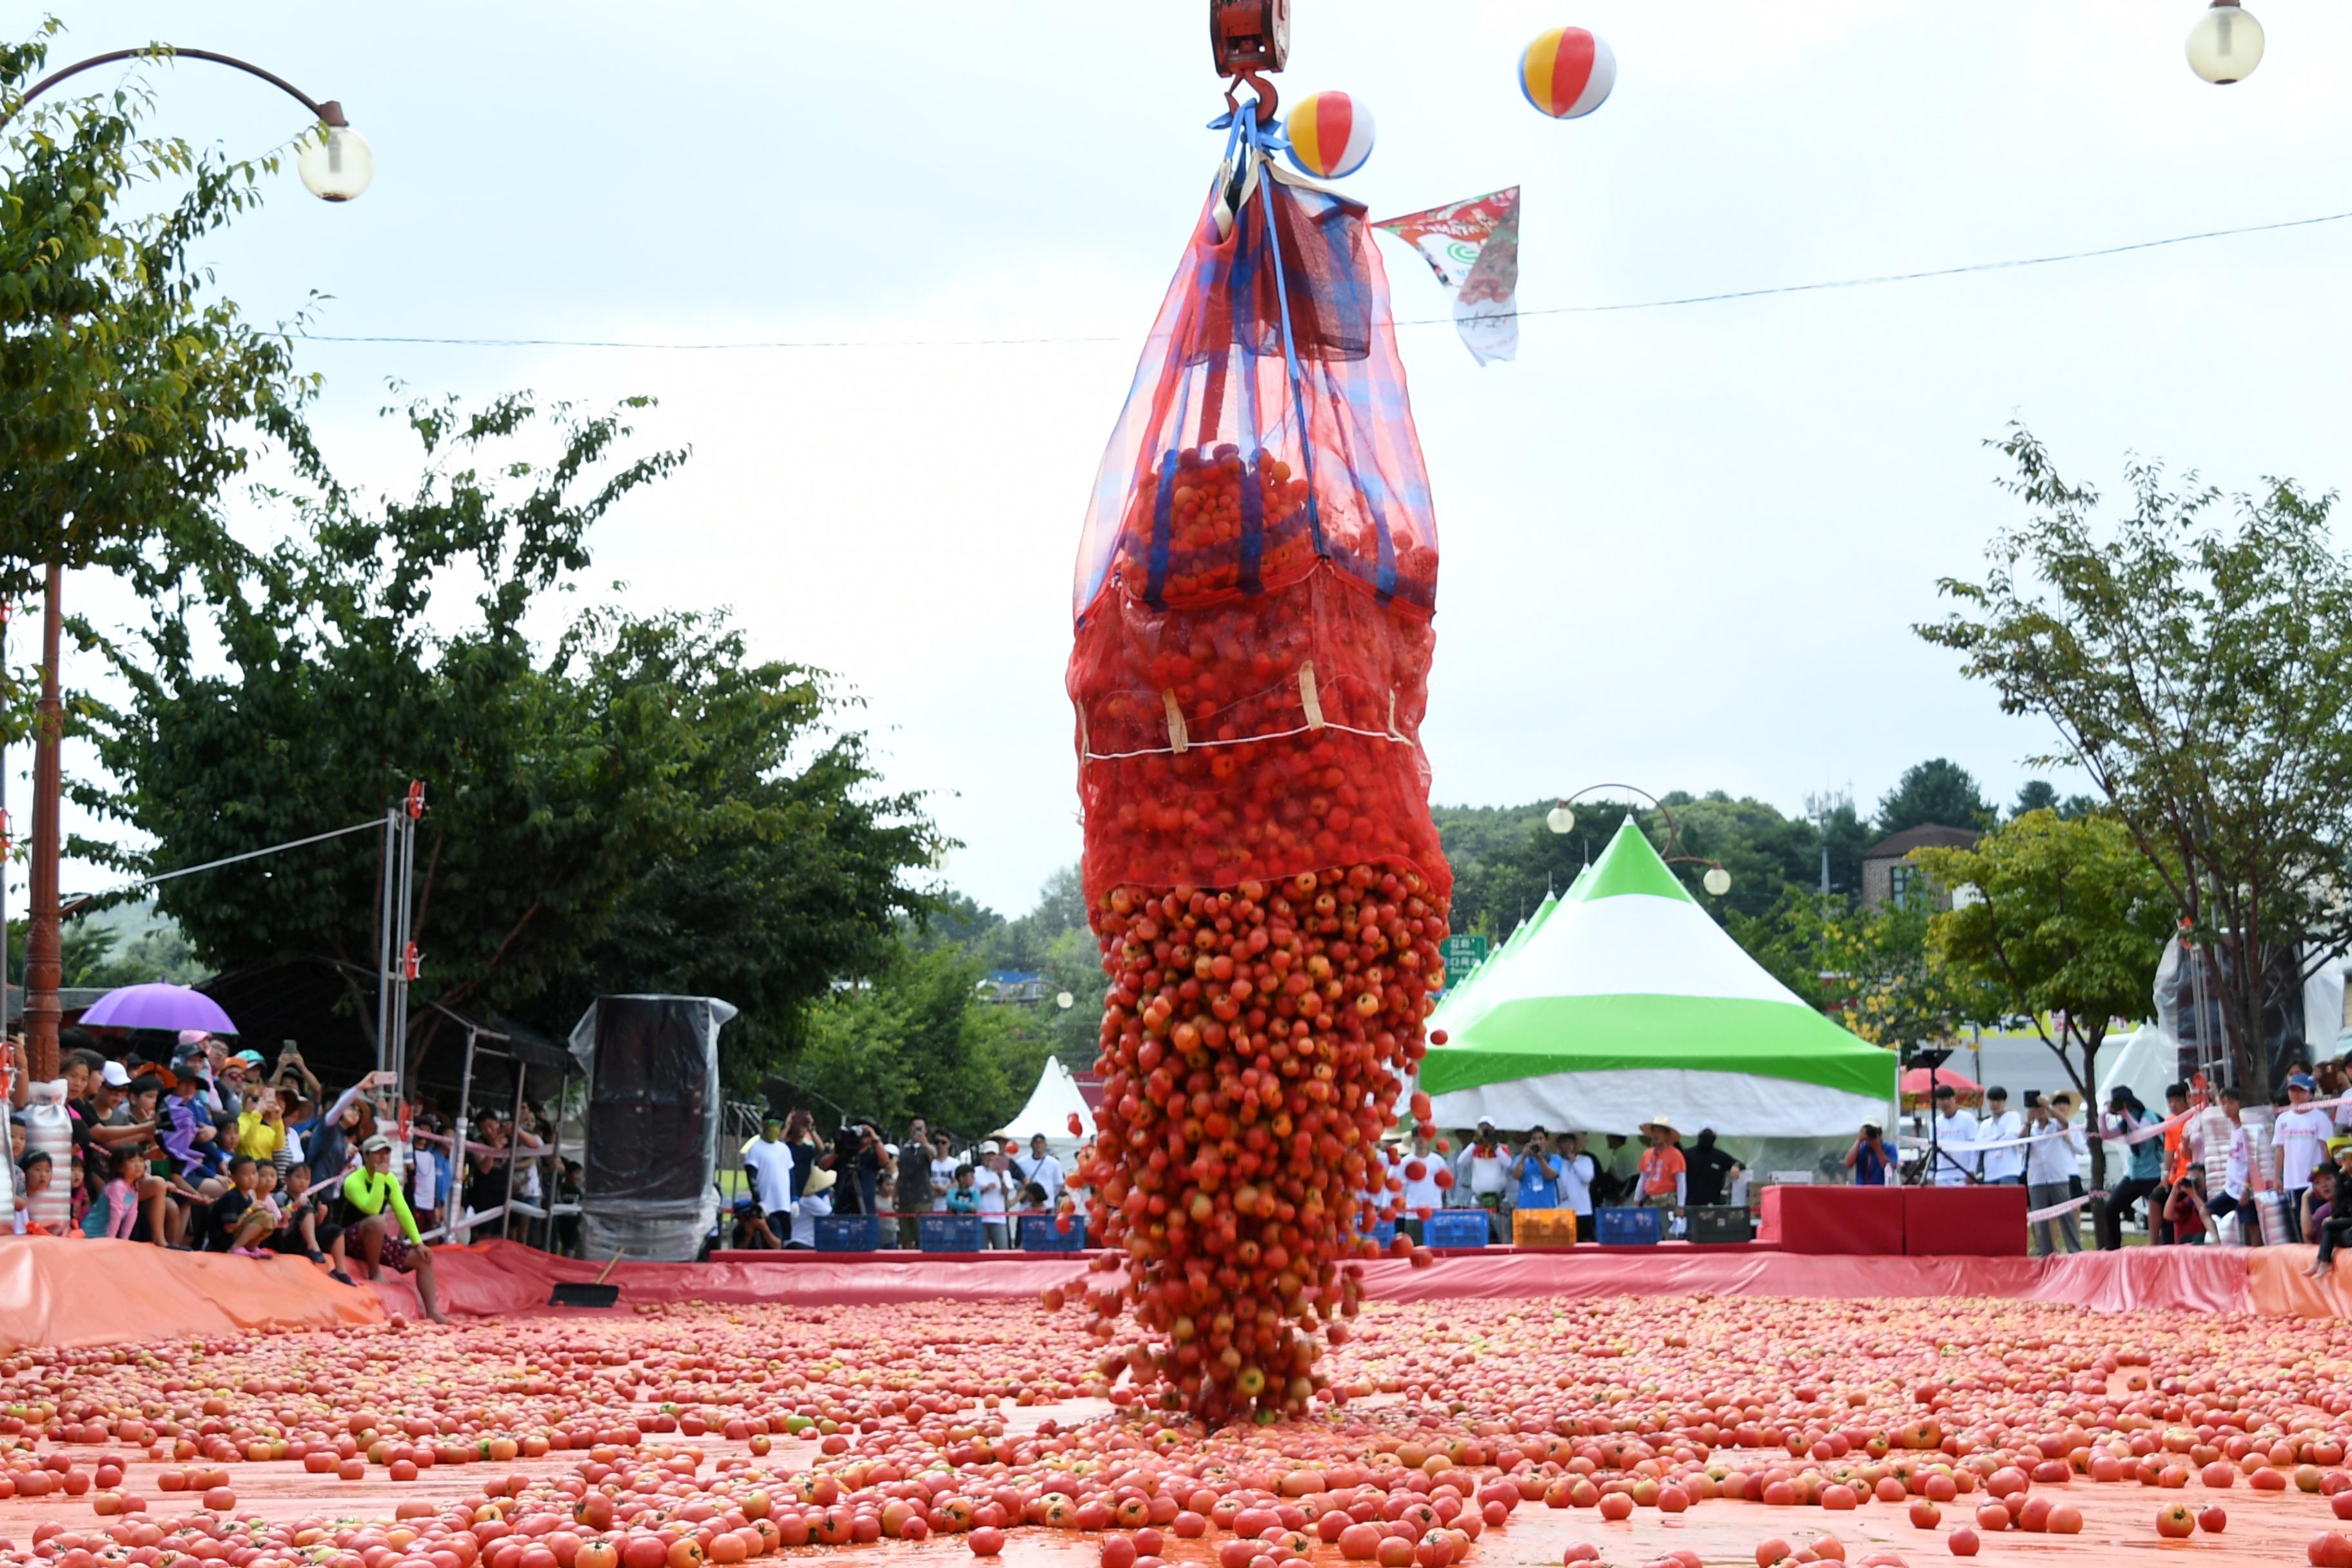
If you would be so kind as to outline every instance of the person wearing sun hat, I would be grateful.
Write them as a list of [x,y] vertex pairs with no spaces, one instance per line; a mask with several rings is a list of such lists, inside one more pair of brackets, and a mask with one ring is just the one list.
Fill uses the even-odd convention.
[[2286,1226],[2290,1242],[2302,1241],[2299,1214],[2305,1190],[2312,1184],[2313,1173],[2326,1160],[2326,1146],[2334,1131],[2333,1117],[2312,1103],[2317,1087],[2314,1078],[2298,1071],[2287,1079],[2288,1108],[2277,1113],[2273,1124],[2273,1137],[2280,1165],[2280,1184],[2284,1192]]
[[1670,1210],[1681,1208],[1686,1200],[1687,1162],[1678,1145],[1679,1134],[1667,1115],[1660,1113],[1639,1127],[1650,1145],[1639,1161],[1639,1205]]
[[833,1204],[830,1194],[836,1179],[833,1170],[818,1165],[811,1169],[805,1180],[802,1193],[791,1206],[792,1218],[789,1237],[784,1244],[786,1249],[809,1250],[815,1247],[816,1219],[832,1215]]

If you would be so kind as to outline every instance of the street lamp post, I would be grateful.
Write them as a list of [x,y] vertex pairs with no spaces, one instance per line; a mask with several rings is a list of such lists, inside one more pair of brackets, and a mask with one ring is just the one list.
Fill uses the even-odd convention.
[[1626,790],[1643,797],[1664,817],[1668,830],[1667,853],[1661,857],[1666,864],[1703,864],[1710,868],[1701,878],[1702,886],[1710,896],[1720,897],[1727,893],[1731,885],[1730,874],[1718,859],[1683,853],[1678,826],[1670,808],[1649,792],[1620,782],[1590,785],[1559,800],[1546,816],[1546,825],[1552,833],[1565,836],[1576,826],[1572,804],[1580,797],[1602,790]]
[[[61,980],[58,882],[61,843],[59,826],[63,715],[60,688],[62,564],[46,567],[40,695],[36,705],[33,818],[24,1013],[28,1070],[35,1080],[53,1079],[58,1074],[58,990]],[[361,195],[373,176],[373,154],[364,139],[351,128],[338,100],[316,100],[279,77],[248,62],[216,52],[164,46],[109,51],[62,68],[34,83],[15,104],[0,110],[0,131],[50,87],[96,67],[135,58],[191,58],[227,66],[268,82],[299,101],[318,121],[317,134],[307,138],[296,160],[305,187],[325,200],[341,203]]]

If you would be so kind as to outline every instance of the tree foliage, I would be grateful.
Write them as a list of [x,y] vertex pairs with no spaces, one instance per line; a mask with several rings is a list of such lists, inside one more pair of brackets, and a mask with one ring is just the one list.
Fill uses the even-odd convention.
[[871,1115],[893,1128],[919,1114],[934,1126],[965,1136],[984,1135],[1009,1121],[1024,1104],[1052,1047],[1028,1028],[1023,1008],[974,1004],[984,969],[976,959],[950,946],[924,951],[902,949],[877,969],[868,983],[832,993],[809,1008],[799,1045],[782,1059],[778,1069],[795,1096],[846,1115]]
[[[2161,879],[2119,823],[2104,816],[2065,820],[2053,810],[2040,808],[1983,836],[1972,849],[1930,848],[1916,852],[1921,867],[1938,887],[1974,890],[1930,920],[1929,952],[1969,981],[2000,994],[2004,1012],[2028,1016],[2087,1104],[2096,1099],[2096,1057],[2113,1018],[2137,1019],[2149,1012],[2152,979],[2172,926],[2171,907]],[[2095,1179],[2104,1180],[2104,1149],[2094,1152]],[[2080,1068],[2066,1048],[2070,1040],[2080,1051]]]
[[2128,505],[2110,527],[2100,524],[2096,492],[2062,478],[2045,447],[2021,426],[2000,445],[2018,468],[2008,486],[2029,508],[2027,521],[1996,537],[1982,581],[1945,580],[1940,586],[1960,607],[1919,635],[1961,654],[1965,672],[1993,686],[2006,712],[2042,715],[2058,731],[2058,751],[2036,762],[2081,767],[2160,881],[2177,917],[2223,955],[2221,994],[2239,1084],[2257,1103],[2271,1100],[2277,1063],[2264,1046],[2264,1010],[2288,1002],[2306,973],[2352,943],[2352,567],[2329,536],[2333,495],[2313,496],[2284,479],[2231,502],[2191,475],[2174,488],[2158,465],[2135,461],[2127,469]]
[[1880,803],[1876,816],[1878,831],[1885,836],[1929,824],[1959,828],[1983,829],[1992,826],[1997,815],[1983,796],[1972,773],[1947,759],[1934,758],[1908,768]]
[[[543,650],[525,622],[589,566],[588,530],[620,500],[673,468],[682,453],[628,453],[627,405],[593,416],[516,396],[471,413],[447,401],[406,410],[428,465],[413,493],[371,500],[331,483],[284,498],[294,524],[272,548],[248,551],[218,528],[194,544],[149,550],[130,563],[147,589],[152,619],[132,640],[105,647],[129,697],[94,721],[100,757],[122,787],[77,784],[79,801],[156,838],[152,853],[77,844],[76,851],[143,873],[170,869],[376,817],[417,778],[429,805],[419,830],[413,929],[426,962],[412,1001],[411,1062],[430,1047],[441,1025],[428,1000],[563,1031],[597,991],[674,988],[721,994],[746,1010],[723,1037],[738,1084],[786,1047],[803,1008],[837,977],[883,964],[899,920],[923,903],[908,873],[929,863],[940,842],[911,795],[881,795],[860,735],[838,725],[846,709],[820,671],[754,658],[723,616],[580,612]],[[158,898],[207,961],[226,969],[313,954],[346,964],[353,1012],[372,1028],[379,857],[375,835],[352,835],[282,856],[268,878],[210,873],[162,884]]]
[[[154,537],[201,531],[223,487],[246,469],[255,432],[303,444],[297,411],[313,384],[294,370],[288,339],[247,325],[232,301],[207,292],[211,276],[192,257],[197,244],[259,199],[258,176],[277,167],[274,159],[226,162],[194,152],[184,141],[140,135],[148,94],[131,85],[101,98],[42,98],[11,122],[0,180],[0,599],[19,600],[37,584],[43,565],[88,566]],[[54,21],[32,40],[0,48],[0,102],[12,109],[46,64]]]

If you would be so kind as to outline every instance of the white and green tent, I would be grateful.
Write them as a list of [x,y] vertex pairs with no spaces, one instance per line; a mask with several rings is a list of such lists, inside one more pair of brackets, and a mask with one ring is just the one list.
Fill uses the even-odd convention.
[[1425,1029],[1452,1031],[1476,1016],[1483,1006],[1475,998],[1487,981],[1498,975],[1558,907],[1559,899],[1549,891],[1533,914],[1522,921],[1505,942],[1442,998],[1425,1022]]
[[1738,1138],[1849,1138],[1863,1121],[1885,1121],[1895,1095],[1897,1058],[1834,1025],[1761,969],[1695,901],[1629,817],[1598,861],[1508,960],[1481,977],[1445,1047],[1431,1048],[1420,1067],[1420,1086],[1432,1095],[1439,1125],[1571,1128],[1628,1132],[1663,1115],[1686,1135],[1703,1125]]

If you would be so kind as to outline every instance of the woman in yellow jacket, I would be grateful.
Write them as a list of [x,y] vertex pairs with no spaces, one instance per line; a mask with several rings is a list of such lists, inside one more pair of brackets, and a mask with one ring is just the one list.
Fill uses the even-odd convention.
[[[377,1134],[362,1143],[362,1162],[342,1182],[342,1196],[348,1214],[344,1237],[347,1259],[363,1267],[372,1278],[382,1268],[414,1272],[422,1308],[436,1323],[448,1321],[438,1304],[430,1249],[425,1246],[398,1180],[391,1172],[392,1147],[388,1139]],[[397,1218],[398,1235],[392,1232],[392,1221]]]

